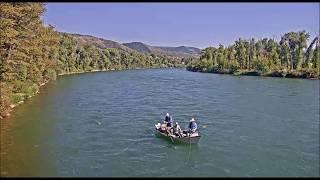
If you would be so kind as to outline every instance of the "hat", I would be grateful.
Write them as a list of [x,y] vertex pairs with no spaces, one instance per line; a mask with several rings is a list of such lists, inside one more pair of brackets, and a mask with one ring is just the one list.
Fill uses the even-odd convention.
[[166,116],[169,116],[169,113],[167,113]]
[[193,117],[190,121],[191,122],[195,121]]
[[178,122],[174,123],[177,125],[178,125]]

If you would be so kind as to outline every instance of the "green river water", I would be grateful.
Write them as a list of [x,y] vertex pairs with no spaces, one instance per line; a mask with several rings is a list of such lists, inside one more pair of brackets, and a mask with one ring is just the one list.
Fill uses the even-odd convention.
[[[16,108],[12,115],[1,123],[1,176],[78,176],[82,177],[95,176],[122,177],[169,177],[173,176],[184,177],[252,177],[319,176],[319,80],[314,80],[222,75],[190,72],[183,69],[150,69],[89,73],[63,76],[41,88],[41,93]],[[202,136],[198,145],[193,146],[173,144],[169,141],[155,136],[154,124],[163,119],[168,111],[184,129],[192,116],[196,118]]]

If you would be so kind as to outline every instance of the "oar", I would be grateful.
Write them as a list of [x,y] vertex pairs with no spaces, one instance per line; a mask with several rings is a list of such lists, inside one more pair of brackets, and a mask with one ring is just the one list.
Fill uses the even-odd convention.
[[171,135],[169,135],[172,142],[173,144],[174,142],[172,138]]
[[168,134],[168,135],[170,138],[173,144],[174,142],[172,138],[168,129],[166,130]]

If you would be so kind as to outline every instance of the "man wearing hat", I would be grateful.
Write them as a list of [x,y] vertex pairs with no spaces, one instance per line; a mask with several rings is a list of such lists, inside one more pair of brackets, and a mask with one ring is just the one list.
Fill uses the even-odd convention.
[[169,113],[167,113],[164,121],[167,125],[167,127],[172,127],[173,125],[173,120],[172,116],[169,115]]
[[173,120],[172,116],[168,115],[170,114],[168,112],[165,117],[164,124],[162,124],[163,126],[161,129],[161,130],[166,131],[169,133],[170,133],[170,131],[172,135],[173,132],[171,132],[173,129],[172,130],[173,126]]
[[169,113],[166,113],[165,120],[164,121],[165,123],[169,122],[170,117]]
[[182,137],[182,131],[178,122],[177,121],[174,127],[174,134],[177,136]]
[[194,133],[197,129],[197,123],[196,123],[194,118],[192,118],[189,123],[189,127],[188,125],[189,129],[189,132]]

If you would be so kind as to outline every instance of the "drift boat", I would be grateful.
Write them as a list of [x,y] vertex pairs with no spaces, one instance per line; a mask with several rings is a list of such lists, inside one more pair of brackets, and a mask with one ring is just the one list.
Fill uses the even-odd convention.
[[157,135],[159,135],[166,138],[166,139],[171,140],[172,143],[180,143],[193,144],[197,144],[199,141],[201,136],[200,136],[199,132],[191,133],[193,134],[188,134],[188,135],[183,133],[182,136],[182,137],[176,135],[168,132],[168,131],[162,129],[166,128],[166,125],[164,124],[161,125],[160,123],[156,124],[155,124]]

